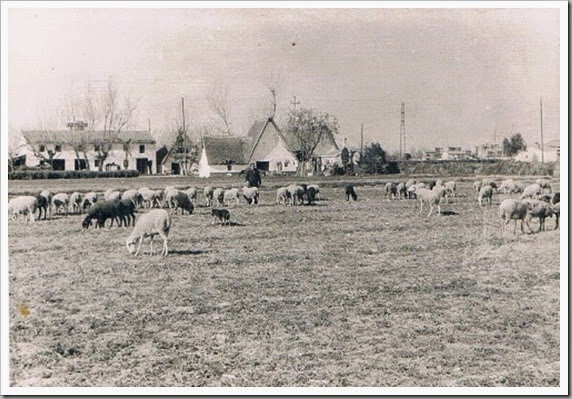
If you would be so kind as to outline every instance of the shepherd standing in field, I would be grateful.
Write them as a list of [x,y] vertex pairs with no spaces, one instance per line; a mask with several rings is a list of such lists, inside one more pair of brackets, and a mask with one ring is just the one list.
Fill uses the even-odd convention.
[[245,179],[248,184],[248,187],[260,187],[261,183],[261,177],[260,173],[257,168],[256,168],[254,163],[251,163],[250,166],[249,170],[247,170],[246,175],[246,179]]

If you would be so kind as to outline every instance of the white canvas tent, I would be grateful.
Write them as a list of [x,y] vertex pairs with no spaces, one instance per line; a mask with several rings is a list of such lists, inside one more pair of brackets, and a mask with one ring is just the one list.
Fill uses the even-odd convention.
[[200,178],[206,178],[210,177],[211,171],[211,169],[209,165],[205,148],[203,148],[202,151],[201,157],[199,163],[199,169],[198,173]]

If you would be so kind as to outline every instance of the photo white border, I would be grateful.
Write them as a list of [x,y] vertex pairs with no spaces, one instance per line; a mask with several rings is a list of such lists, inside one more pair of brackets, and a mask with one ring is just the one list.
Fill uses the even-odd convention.
[[[92,387],[88,388],[64,387],[9,387],[9,349],[8,240],[8,220],[4,210],[1,219],[1,274],[0,279],[1,295],[1,368],[0,383],[1,395],[206,395],[417,395],[568,395],[568,280],[568,199],[565,194],[561,207],[564,217],[560,219],[561,254],[560,293],[560,387],[498,388],[443,387],[347,388],[328,387],[324,388],[300,387],[276,388],[179,388],[175,387],[157,388]],[[115,2],[105,1],[2,1],[1,5],[1,118],[1,199],[2,209],[7,209],[8,188],[7,169],[8,135],[8,63],[7,59],[8,29],[8,10],[23,8],[306,8],[488,8],[556,8],[560,10],[560,109],[561,173],[560,182],[561,192],[568,194],[568,2],[562,1],[327,1],[309,1],[305,2],[287,1],[220,1],[216,2],[202,1],[191,2],[181,1],[158,1],[142,2],[120,1]]]

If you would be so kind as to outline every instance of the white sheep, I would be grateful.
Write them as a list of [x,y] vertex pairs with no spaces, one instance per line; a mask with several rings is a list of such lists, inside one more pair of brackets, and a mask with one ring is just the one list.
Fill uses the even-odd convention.
[[535,181],[535,183],[539,185],[542,190],[543,193],[545,189],[549,194],[551,191],[551,185],[549,180],[540,178]]
[[393,197],[393,199],[397,199],[397,184],[396,184],[392,182],[388,182],[385,186],[385,193],[386,197],[389,197],[390,201]]
[[134,189],[129,189],[122,194],[121,199],[130,200],[133,202],[136,208],[140,207],[143,200],[143,197],[138,190]]
[[222,188],[216,188],[213,193],[213,199],[214,203],[218,206],[224,206],[224,196],[225,190]]
[[259,203],[259,191],[257,187],[245,187],[247,186],[243,187],[242,192],[243,196],[249,205],[258,205]]
[[398,199],[407,198],[407,189],[405,183],[401,182],[397,185]]
[[196,200],[197,194],[197,190],[195,187],[191,187],[186,190],[184,190],[185,194],[186,192],[187,194],[191,200]]
[[511,221],[509,220],[514,220],[515,222],[513,234],[516,234],[517,221],[521,219],[521,230],[523,234],[525,233],[523,224],[526,223],[530,231],[529,219],[528,214],[528,204],[522,200],[512,199],[509,198],[502,201],[499,207],[499,215],[503,220],[504,222],[501,227],[501,232],[504,232],[506,225]]
[[482,186],[482,181],[478,180],[473,183],[473,188],[477,194],[479,193]]
[[213,202],[214,190],[211,186],[207,186],[204,188],[205,206],[213,206]]
[[409,190],[411,187],[417,183],[417,181],[413,179],[409,179],[405,184],[406,188],[407,198],[410,199],[415,195],[414,192],[414,190]]
[[161,207],[161,201],[163,194],[161,190],[152,190],[146,187],[138,189],[138,192],[141,196],[141,200],[143,205],[149,208],[156,207]]
[[87,209],[88,210],[90,209],[92,205],[96,203],[98,201],[98,197],[97,193],[93,192],[87,192],[83,197],[83,199],[80,206],[82,210],[82,212]]
[[435,183],[436,186],[444,186],[444,183],[442,179],[438,179]]
[[8,204],[8,212],[11,217],[15,219],[20,215],[26,215],[26,223],[35,221],[35,214],[37,206],[37,198],[33,196],[20,196],[10,200]]
[[441,214],[440,202],[442,197],[444,193],[444,189],[437,188],[437,190],[430,190],[424,187],[418,188],[415,186],[413,186],[414,190],[413,190],[417,197],[420,201],[420,205],[419,216],[423,210],[423,204],[426,203],[430,206],[430,210],[427,216],[430,216],[436,204],[438,209],[438,214]]
[[541,194],[541,187],[539,184],[535,183],[526,187],[520,197],[520,199],[533,198],[539,198]]
[[[153,243],[154,236],[159,235],[163,240],[163,247],[161,253],[162,256],[167,256],[168,252],[168,236],[171,225],[171,219],[167,211],[163,209],[152,209],[148,212],[141,215],[137,221],[133,231],[130,236],[126,239],[126,246],[130,254],[138,255],[141,247],[142,242],[145,237],[150,237],[151,255],[155,254]],[[137,241],[139,241],[137,249],[135,252],[135,245]]]
[[68,213],[69,196],[67,194],[63,193],[57,193],[52,199],[52,203],[54,207],[54,213],[57,214],[59,209],[64,209],[66,216]]
[[118,200],[122,199],[122,194],[120,191],[114,190],[107,190],[104,194],[104,200],[109,201],[114,200]]
[[290,203],[291,195],[287,187],[281,187],[277,189],[276,200],[278,205],[287,205]]
[[69,211],[72,213],[77,213],[81,214],[82,213],[82,209],[81,205],[83,201],[83,196],[81,193],[77,192],[73,192],[69,197]]
[[223,202],[228,206],[234,201],[238,206],[240,202],[239,199],[239,189],[235,187],[228,190],[224,191],[223,198]]
[[490,205],[492,204],[493,188],[489,185],[483,185],[480,190],[479,192],[478,199],[479,206],[483,206],[483,203],[488,201],[489,206]]
[[290,195],[290,205],[298,205],[303,203],[304,189],[302,186],[300,186],[292,184],[287,187],[287,189]]
[[445,192],[447,201],[448,204],[448,198],[451,197],[455,198],[456,196],[456,182],[454,181],[449,181],[445,182],[444,186],[446,190]]

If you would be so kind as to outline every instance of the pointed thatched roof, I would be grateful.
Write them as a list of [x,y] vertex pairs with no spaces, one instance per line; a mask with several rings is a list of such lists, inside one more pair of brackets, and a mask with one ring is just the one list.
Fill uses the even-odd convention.
[[286,149],[291,152],[288,142],[272,117],[265,120],[255,122],[247,135],[252,138],[252,145],[248,155],[248,162],[250,163],[263,158],[276,148],[277,144],[281,141]]
[[203,136],[202,141],[202,147],[205,148],[208,159],[210,165],[220,165],[230,161],[234,164],[246,164],[246,155],[249,145],[249,140],[243,137],[227,136]]

